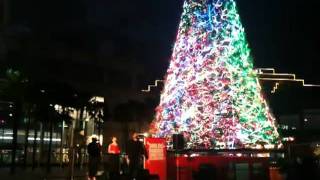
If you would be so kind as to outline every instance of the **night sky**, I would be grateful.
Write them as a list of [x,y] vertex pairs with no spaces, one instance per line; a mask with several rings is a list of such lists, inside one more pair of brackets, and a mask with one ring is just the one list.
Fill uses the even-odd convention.
[[[112,61],[133,61],[144,68],[149,76],[139,79],[141,88],[150,83],[155,79],[163,77],[167,68],[176,34],[182,7],[182,0],[119,0],[115,1],[101,0],[57,0],[51,1],[35,0],[22,2],[15,0],[11,6],[12,10],[11,24],[8,31],[14,34],[12,39],[20,44],[12,50],[10,63],[21,67],[38,78],[72,82],[80,87],[84,84],[98,84],[103,81],[103,75]],[[320,31],[316,24],[319,20],[318,11],[318,4],[316,0],[305,1],[297,0],[237,0],[239,11],[253,55],[256,67],[274,67],[280,72],[290,72],[295,73],[302,78],[306,78],[307,82],[320,84],[320,80],[315,63],[318,59]]]

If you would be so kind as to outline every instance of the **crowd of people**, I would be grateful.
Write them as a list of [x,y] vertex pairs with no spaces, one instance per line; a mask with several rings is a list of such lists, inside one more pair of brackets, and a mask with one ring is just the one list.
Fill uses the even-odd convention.
[[[116,137],[112,137],[111,142],[107,148],[108,159],[107,160],[109,165],[108,168],[110,179],[115,179],[121,172],[126,173],[130,179],[135,179],[138,175],[138,174],[143,168],[143,160],[144,158],[148,159],[148,155],[145,148],[143,142],[139,141],[137,133],[132,133],[130,140],[126,144],[126,149],[124,159],[120,163],[120,153],[124,153],[120,149],[119,145],[118,145]],[[101,146],[97,139],[98,138],[92,138],[92,142],[88,144],[87,150],[89,155],[88,170],[88,174],[89,180],[96,180],[96,177],[99,167],[101,164],[102,155],[103,151]],[[127,172],[123,172],[126,166]]]

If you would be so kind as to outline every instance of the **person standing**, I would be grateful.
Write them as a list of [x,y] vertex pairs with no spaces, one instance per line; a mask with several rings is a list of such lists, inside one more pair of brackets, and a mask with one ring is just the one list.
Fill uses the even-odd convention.
[[117,138],[116,137],[112,137],[112,141],[108,146],[108,151],[109,161],[109,165],[110,169],[109,170],[110,174],[110,178],[111,180],[115,179],[119,179],[120,167],[120,149],[117,142]]
[[98,169],[99,164],[101,156],[101,147],[99,143],[97,143],[97,139],[96,138],[92,138],[92,142],[88,145],[87,149],[89,156],[89,165],[88,163],[89,169],[89,180],[96,180],[96,176]]
[[127,152],[129,167],[129,174],[131,178],[136,178],[138,174],[139,170],[143,169],[143,155],[147,160],[148,158],[147,153],[143,143],[142,142],[138,140],[137,133],[133,133],[130,140],[128,141],[127,148]]
[[117,143],[117,139],[116,137],[112,137],[112,143],[109,144],[108,149],[108,153],[111,154],[120,154],[120,149]]

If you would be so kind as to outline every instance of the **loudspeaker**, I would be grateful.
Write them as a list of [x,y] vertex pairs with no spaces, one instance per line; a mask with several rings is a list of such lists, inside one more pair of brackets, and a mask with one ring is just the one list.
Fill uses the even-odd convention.
[[173,145],[173,149],[178,150],[183,150],[184,148],[184,138],[182,134],[174,134],[172,135]]

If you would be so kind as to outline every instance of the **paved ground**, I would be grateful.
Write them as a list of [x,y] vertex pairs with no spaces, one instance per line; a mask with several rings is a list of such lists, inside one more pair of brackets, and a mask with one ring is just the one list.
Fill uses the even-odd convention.
[[[61,180],[70,179],[69,172],[70,171],[66,168],[52,168],[52,170],[50,174],[46,173],[45,169],[39,168],[32,171],[30,168],[25,170],[20,168],[17,168],[16,173],[13,175],[10,174],[9,168],[0,168],[0,179],[3,180]],[[86,176],[86,169],[75,169],[74,178],[74,180],[83,180],[87,179]]]
[[[44,168],[40,168],[33,170],[30,168],[25,169],[19,168],[16,169],[16,173],[13,175],[10,174],[10,169],[8,168],[1,168],[0,166],[0,180],[71,180],[69,170],[68,168],[64,168],[52,167],[52,169],[50,173],[46,173],[46,169]],[[73,180],[87,180],[87,169],[85,168],[81,169],[77,168],[74,172],[74,176]],[[98,171],[97,178],[97,180],[108,180],[108,173],[104,174],[103,171]],[[119,175],[121,176],[114,177],[113,180],[129,180],[128,176],[126,175]],[[141,176],[142,179],[158,180],[158,178],[157,177],[146,175],[148,176]],[[140,174],[143,175],[144,173]]]
[[[17,168],[16,173],[13,175],[10,174],[10,169],[8,168],[0,168],[0,180],[71,180],[70,176],[69,175],[69,169],[67,168],[63,168],[53,167],[51,173],[47,174],[45,168],[39,168],[33,171],[29,168],[25,170],[21,168]],[[75,169],[74,176],[73,180],[87,180],[87,169],[85,168],[81,169],[77,168],[79,169]],[[270,179],[273,180],[280,179],[284,179],[278,175],[281,175],[277,172],[271,173],[270,171]],[[98,180],[105,180],[109,179],[104,174],[103,176],[101,171],[97,174],[101,174],[100,175],[97,179]],[[129,180],[129,178],[125,176],[121,176],[115,177],[114,180]],[[152,180],[158,180],[158,178],[154,178],[150,177],[147,179]],[[203,179],[207,179],[205,178],[200,178]]]

